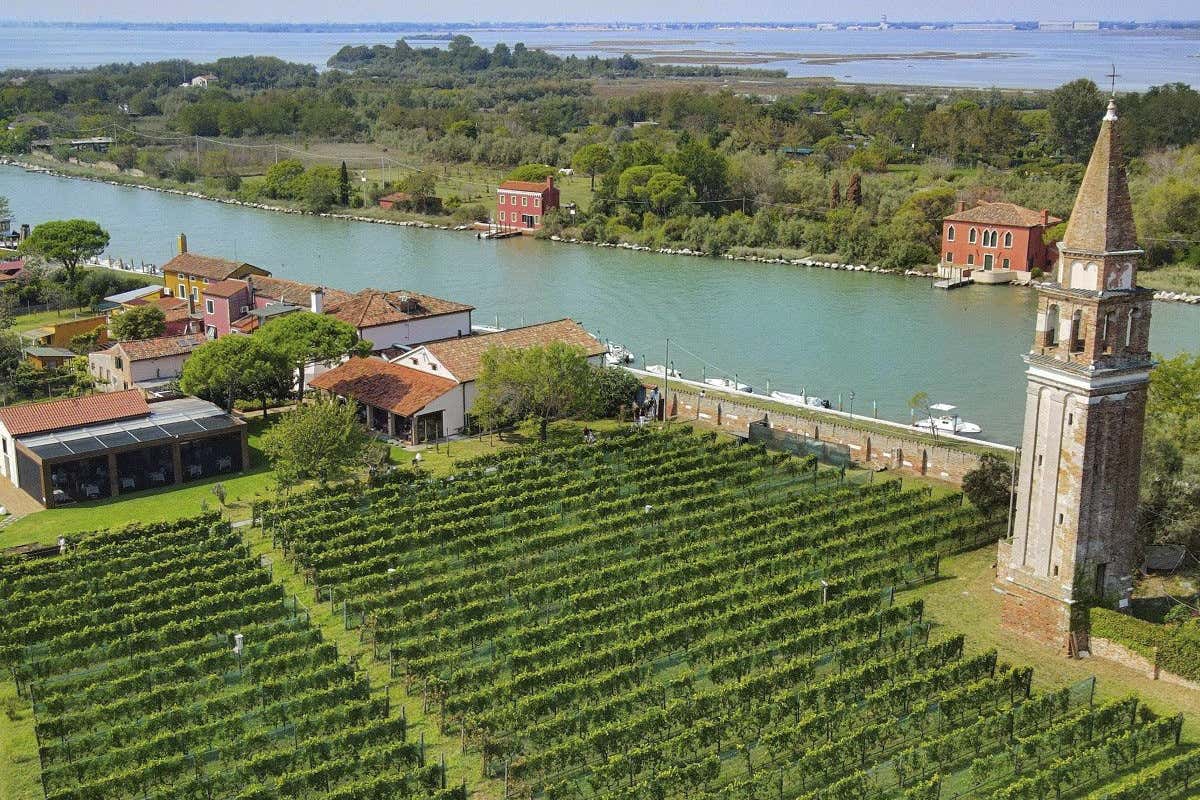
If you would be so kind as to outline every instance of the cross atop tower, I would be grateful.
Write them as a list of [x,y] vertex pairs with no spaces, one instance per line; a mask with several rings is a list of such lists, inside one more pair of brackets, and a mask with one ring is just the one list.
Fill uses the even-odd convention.
[[1116,71],[1115,63],[1112,62],[1110,72],[1104,76],[1109,78],[1111,82],[1110,97],[1115,98],[1115,83],[1117,78],[1121,77]]

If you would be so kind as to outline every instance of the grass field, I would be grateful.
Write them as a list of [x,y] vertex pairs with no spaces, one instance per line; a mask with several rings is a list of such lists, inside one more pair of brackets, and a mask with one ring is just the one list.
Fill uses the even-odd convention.
[[1063,657],[1053,648],[1007,632],[1000,627],[1000,595],[992,589],[995,573],[996,548],[987,547],[942,559],[941,579],[900,595],[922,597],[926,600],[928,616],[945,629],[968,633],[968,651],[998,650],[1002,660],[1034,666],[1034,687],[1040,690],[1072,683],[1094,676],[1097,680],[1097,697],[1114,698],[1134,693],[1140,696],[1157,711],[1164,714],[1183,712],[1186,718],[1184,733],[1186,741],[1200,742],[1200,692],[1149,678],[1117,663],[1095,658],[1080,660]]

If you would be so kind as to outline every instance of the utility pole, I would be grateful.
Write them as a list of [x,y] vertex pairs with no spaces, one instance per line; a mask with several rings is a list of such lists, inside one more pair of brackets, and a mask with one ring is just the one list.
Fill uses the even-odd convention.
[[[667,337],[665,344],[665,359],[663,367],[664,371],[664,390],[662,396],[662,401],[664,404],[664,422],[666,415],[665,411],[666,407],[666,398],[669,392],[670,363],[669,352],[669,337]],[[654,414],[657,416],[657,407]]]

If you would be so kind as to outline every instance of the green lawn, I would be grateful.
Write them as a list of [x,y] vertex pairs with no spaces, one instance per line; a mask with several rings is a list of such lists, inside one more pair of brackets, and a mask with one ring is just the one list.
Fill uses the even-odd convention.
[[941,580],[899,594],[898,598],[921,596],[926,600],[926,616],[938,626],[965,633],[968,654],[996,648],[1002,661],[1034,667],[1034,687],[1039,690],[1062,687],[1093,676],[1097,678],[1096,697],[1106,699],[1136,694],[1154,710],[1163,714],[1185,713],[1184,739],[1191,742],[1200,742],[1200,692],[1150,679],[1139,673],[1115,663],[1099,659],[1076,660],[1060,655],[1056,649],[1003,630],[1000,626],[1000,595],[992,589],[995,573],[996,549],[990,546],[941,560]]
[[46,311],[20,315],[15,318],[14,331],[23,332],[44,326],[75,319],[96,316],[86,309],[79,308],[77,309],[67,309],[56,311]]
[[226,513],[233,520],[250,518],[250,505],[257,496],[268,496],[273,488],[274,474],[269,468],[260,447],[262,434],[271,421],[255,418],[248,421],[251,468],[243,473],[198,481],[181,487],[152,490],[124,495],[118,498],[75,504],[62,508],[49,509],[31,514],[0,530],[0,548],[36,541],[51,543],[61,534],[118,527],[134,522],[152,522],[179,518],[199,513],[204,505],[211,509],[220,505],[211,488],[219,482],[226,488]]

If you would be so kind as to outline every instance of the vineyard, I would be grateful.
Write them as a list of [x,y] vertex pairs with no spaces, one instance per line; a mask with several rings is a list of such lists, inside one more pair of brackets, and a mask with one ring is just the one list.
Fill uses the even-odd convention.
[[[1032,691],[1032,669],[1001,663],[995,652],[969,652],[963,636],[930,625],[922,602],[901,591],[938,577],[941,556],[994,541],[1004,524],[981,516],[960,498],[889,480],[851,482],[814,462],[677,429],[628,431],[590,444],[533,446],[498,451],[441,480],[402,470],[374,483],[296,493],[255,509],[262,528],[251,539],[282,554],[312,593],[296,598],[218,515],[87,535],[49,560],[0,562],[0,659],[33,709],[45,800],[304,800],[465,799],[618,800],[709,797],[733,800],[997,800],[1182,798],[1200,785],[1200,751],[1180,744],[1182,717],[1156,715],[1133,697],[1096,700],[1093,680],[1046,693]],[[468,754],[471,773],[449,779],[444,760],[449,746]],[[406,704],[424,730],[440,727],[439,753],[410,732]],[[339,651],[334,639],[358,643],[358,656]],[[304,604],[318,609],[325,636]]]
[[463,800],[462,787],[446,789],[444,768],[428,761],[421,743],[406,740],[406,718],[391,712],[387,694],[374,691],[313,627],[301,605],[283,591],[249,554],[239,535],[214,515],[182,523],[139,527],[86,537],[67,554],[47,561],[0,564],[1,657],[34,709],[42,783],[47,800],[112,800],[116,798],[322,798],[352,800],[416,797]]
[[933,634],[920,601],[896,602],[896,590],[936,577],[941,554],[993,540],[1000,531],[953,495],[939,498],[890,480],[855,486],[806,462],[677,430],[629,433],[588,445],[508,451],[479,460],[445,482],[401,477],[364,491],[312,492],[277,502],[263,513],[263,528],[311,584],[316,602],[328,603],[462,749],[481,754],[483,777],[501,780],[505,797],[628,798],[708,797],[794,800],[966,797],[1017,800],[1088,796],[1115,798],[1183,796],[1200,778],[1200,754],[1179,746],[1182,717],[1157,717],[1133,698],[1096,704],[1090,685],[1034,695],[1031,670],[999,663],[995,652],[965,656],[963,636]]

